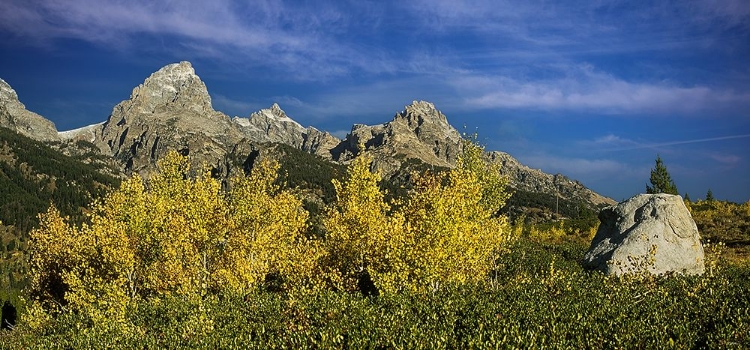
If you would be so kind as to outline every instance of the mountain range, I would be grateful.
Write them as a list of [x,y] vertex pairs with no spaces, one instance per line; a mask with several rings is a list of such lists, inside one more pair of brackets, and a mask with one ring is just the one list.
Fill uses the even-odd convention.
[[[179,62],[161,68],[132,90],[130,97],[116,105],[105,121],[70,131],[57,131],[52,122],[37,114],[27,110],[11,87],[0,78],[0,125],[36,140],[44,142],[67,154],[88,154],[87,162],[101,163],[98,168],[126,176],[137,172],[147,178],[155,168],[156,161],[170,150],[176,150],[188,156],[195,170],[207,165],[215,176],[226,176],[250,169],[257,156],[288,157],[293,153],[297,162],[326,162],[334,166],[346,163],[362,151],[360,145],[374,157],[373,167],[382,173],[387,180],[406,181],[409,172],[417,169],[453,167],[461,150],[462,134],[450,124],[447,117],[430,102],[415,101],[396,114],[390,121],[377,125],[354,124],[344,140],[312,127],[304,127],[287,115],[278,104],[252,113],[247,117],[231,117],[213,109],[208,90],[189,62]],[[552,218],[552,207],[569,217],[582,210],[595,211],[616,201],[593,192],[579,182],[559,174],[554,175],[526,167],[506,152],[486,152],[486,161],[502,163],[501,172],[510,178],[510,184],[516,193],[511,200],[511,210],[520,213],[534,209],[544,211]]]

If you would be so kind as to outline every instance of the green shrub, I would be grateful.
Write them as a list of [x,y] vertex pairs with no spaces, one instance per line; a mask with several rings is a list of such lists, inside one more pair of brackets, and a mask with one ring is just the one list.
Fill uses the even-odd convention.
[[91,323],[75,313],[65,311],[43,329],[33,331],[21,324],[16,331],[0,333],[0,347],[13,348],[95,348],[103,346],[124,348],[466,348],[750,348],[750,269],[734,266],[721,266],[701,277],[609,278],[598,272],[584,271],[579,264],[586,247],[575,243],[548,244],[521,239],[498,262],[498,269],[491,282],[447,287],[433,293],[405,293],[367,297],[343,292],[323,291],[300,298],[258,289],[244,297],[215,295],[189,299],[170,297],[145,301],[129,309],[126,327]]

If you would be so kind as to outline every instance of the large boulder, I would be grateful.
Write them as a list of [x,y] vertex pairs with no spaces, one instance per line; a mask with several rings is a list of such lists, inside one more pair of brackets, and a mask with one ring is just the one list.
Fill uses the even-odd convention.
[[663,274],[671,272],[689,274],[702,274],[704,270],[704,253],[696,225],[680,196],[664,194],[640,194],[615,206],[607,207],[600,212],[599,217],[601,223],[588,251],[584,257],[584,266],[602,271],[609,275],[620,275],[628,273],[639,273],[647,271],[653,274]]

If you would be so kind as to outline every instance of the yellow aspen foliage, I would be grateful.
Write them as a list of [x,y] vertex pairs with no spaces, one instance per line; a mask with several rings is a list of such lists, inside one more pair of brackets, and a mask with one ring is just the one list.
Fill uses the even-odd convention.
[[561,242],[564,238],[570,234],[569,229],[565,225],[565,221],[561,221],[556,224],[547,227],[541,228],[536,225],[532,226],[529,231],[529,238],[540,241],[553,242]]
[[190,170],[188,160],[173,151],[158,163],[159,171],[146,183],[137,175],[123,182],[120,188],[92,207],[88,223],[79,228],[69,225],[54,207],[40,217],[40,227],[31,233],[31,292],[48,310],[51,304],[58,304],[87,313],[94,321],[122,317],[129,303],[140,299],[175,294],[190,298],[199,297],[210,291],[245,293],[262,282],[270,273],[279,276],[286,288],[304,290],[314,288],[318,257],[322,255],[320,245],[305,238],[307,214],[298,198],[291,192],[275,185],[279,165],[264,161],[249,176],[232,178],[230,191],[224,191],[219,180],[211,178],[207,172],[195,178],[187,177]]
[[85,251],[89,245],[87,237],[81,235],[79,230],[68,224],[65,218],[61,217],[59,211],[51,205],[47,212],[40,215],[40,228],[30,231],[30,244],[31,250],[29,267],[30,271],[30,286],[34,297],[51,302],[48,306],[53,307],[63,304],[65,293],[69,287],[63,278],[77,267],[85,257]]
[[366,154],[358,157],[348,166],[348,179],[344,184],[334,181],[338,201],[326,213],[324,224],[327,232],[326,245],[329,256],[328,264],[341,275],[341,289],[354,290],[362,287],[357,284],[366,273],[380,292],[395,293],[403,290],[426,291],[439,289],[444,284],[475,282],[486,278],[493,267],[495,260],[512,233],[506,218],[496,215],[509,197],[505,189],[507,180],[501,176],[497,167],[482,161],[482,148],[468,141],[464,144],[464,151],[455,168],[446,173],[417,176],[415,188],[396,212],[390,213],[391,208],[378,186],[380,176],[370,171],[371,158]]
[[122,287],[125,281],[112,273],[113,267],[117,265],[118,255],[103,257],[98,252],[112,251],[111,246],[118,243],[115,237],[97,236],[91,231],[91,227],[85,225],[80,229],[69,224],[52,205],[45,214],[40,215],[40,228],[30,232],[32,253],[30,262],[31,290],[33,299],[46,309],[59,310],[63,307],[74,309],[84,312],[95,322],[107,320],[116,322],[121,321],[127,302]]
[[379,187],[381,176],[370,171],[372,160],[368,154],[362,154],[349,163],[346,182],[342,183],[334,179],[333,183],[336,193],[336,203],[327,210],[323,221],[326,232],[326,249],[328,253],[326,265],[332,268],[335,277],[337,273],[340,280],[334,282],[335,288],[352,291],[359,289],[358,284],[366,273],[374,276],[383,271],[390,254],[394,254],[392,246],[398,244],[402,234],[402,221],[399,216],[388,216],[390,207],[385,201],[384,196]]
[[472,282],[486,278],[511,233],[507,220],[496,214],[507,198],[506,183],[495,166],[481,161],[482,149],[468,141],[456,168],[445,173],[417,176],[416,187],[395,210],[385,200],[379,185],[381,177],[370,170],[372,159],[366,154],[351,161],[346,182],[334,181],[337,201],[324,212],[325,241],[307,238],[309,215],[294,192],[277,184],[279,164],[261,159],[250,175],[231,178],[227,190],[206,172],[194,178],[189,177],[190,167],[186,158],[172,151],[158,163],[159,171],[146,183],[137,174],[121,184],[120,188],[92,206],[88,222],[79,228],[67,223],[54,207],[40,217],[40,227],[31,233],[31,293],[47,311],[55,305],[68,307],[88,315],[92,321],[121,320],[130,304],[144,298],[158,298],[169,295],[199,298],[210,292],[245,294],[266,281],[293,293],[315,291],[327,284],[338,290],[362,290],[363,279],[368,278],[380,292],[393,293],[403,290],[430,291],[444,284]]
[[409,279],[403,281],[410,289],[423,290],[437,290],[444,284],[475,282],[486,278],[503,248],[513,234],[506,217],[496,215],[509,196],[506,190],[507,180],[500,175],[497,165],[485,163],[482,158],[482,148],[467,140],[456,167],[445,173],[424,175],[418,179],[416,188],[402,208],[407,224],[407,234],[412,245],[410,250],[419,253],[400,255],[408,261],[398,265],[410,267]]
[[317,264],[322,251],[317,244],[305,236],[307,226],[308,214],[302,207],[302,201],[289,190],[282,190],[276,183],[279,165],[266,160],[261,160],[248,177],[233,177],[228,204],[230,224],[227,232],[220,244],[222,255],[214,281],[217,288],[226,289],[241,293],[246,292],[272,274],[281,278],[288,289],[303,289],[314,288]]

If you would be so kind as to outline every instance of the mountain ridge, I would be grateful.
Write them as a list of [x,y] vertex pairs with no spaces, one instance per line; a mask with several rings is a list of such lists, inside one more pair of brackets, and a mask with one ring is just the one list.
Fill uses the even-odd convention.
[[[172,149],[190,156],[195,170],[207,165],[215,175],[225,176],[238,171],[238,164],[246,164],[253,153],[261,152],[270,144],[281,143],[333,162],[345,164],[361,152],[360,145],[374,157],[373,167],[385,174],[385,178],[391,178],[411,169],[410,164],[422,163],[432,167],[452,167],[461,152],[461,135],[449,122],[447,117],[429,101],[414,101],[383,124],[370,125],[354,124],[344,140],[312,127],[304,127],[286,114],[276,102],[268,108],[251,113],[247,118],[229,116],[213,109],[206,85],[197,75],[190,62],[185,61],[166,65],[152,74],[132,90],[129,98],[117,104],[104,122],[73,130],[58,132],[52,123],[46,124],[46,132],[36,135],[37,140],[69,142],[82,140],[95,144],[102,153],[115,159],[126,174],[140,173],[146,178],[155,168],[156,161]],[[524,191],[537,192],[583,201],[591,210],[615,202],[562,175],[552,175],[525,166],[506,152],[486,152],[487,161],[501,162],[503,175],[510,177],[512,187]],[[38,123],[33,114],[18,113],[19,100],[15,110],[21,125],[26,118]],[[240,160],[228,162],[228,157]],[[56,131],[53,138],[50,129]]]

